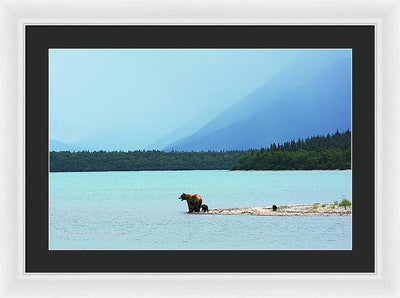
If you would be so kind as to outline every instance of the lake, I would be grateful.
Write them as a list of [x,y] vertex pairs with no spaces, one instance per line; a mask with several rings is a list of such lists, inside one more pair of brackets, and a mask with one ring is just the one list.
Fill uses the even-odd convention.
[[187,202],[181,202],[178,198],[182,192],[191,193],[199,193],[209,208],[248,207],[273,205],[327,203],[344,198],[351,200],[351,171],[208,171],[163,171],[50,173],[50,212],[49,216],[50,238],[49,249],[258,249],[351,249],[351,216],[270,217],[266,216],[187,214]]

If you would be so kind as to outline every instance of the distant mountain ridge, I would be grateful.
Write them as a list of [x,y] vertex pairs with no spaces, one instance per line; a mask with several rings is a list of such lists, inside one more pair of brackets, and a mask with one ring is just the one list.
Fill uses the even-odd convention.
[[200,125],[194,122],[187,122],[175,129],[169,133],[160,138],[153,143],[145,147],[145,150],[162,150],[167,146],[173,142],[187,136],[192,134],[198,130],[200,127],[201,129],[201,123]]
[[179,140],[165,147],[166,151],[174,151],[243,150],[253,148],[268,147],[271,143],[284,142],[288,140],[331,133],[337,130],[344,131],[351,128],[351,58],[344,58],[334,61],[323,61],[323,56],[317,57],[313,55],[305,54],[284,69],[271,80],[254,92],[221,113],[195,133]]
[[58,152],[65,151],[83,151],[83,149],[77,146],[76,146],[62,142],[58,140],[52,139],[50,139],[50,143],[49,144],[50,146],[49,151],[54,151]]

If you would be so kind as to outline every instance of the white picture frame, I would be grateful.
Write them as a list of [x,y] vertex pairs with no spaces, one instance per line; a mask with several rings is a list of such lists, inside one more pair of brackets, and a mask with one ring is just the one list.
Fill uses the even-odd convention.
[[[271,1],[255,0],[244,2],[237,0],[196,1],[170,0],[159,3],[155,1],[93,0],[84,1],[72,0],[51,1],[47,0],[0,0],[0,7],[0,164],[0,231],[0,297],[83,297],[107,296],[120,297],[132,296],[145,297],[257,297],[273,296],[293,297],[400,297],[400,218],[397,214],[400,209],[399,191],[400,163],[400,119],[397,115],[400,109],[400,2],[396,0],[381,1],[373,0],[306,0],[275,0]],[[376,227],[376,273],[372,274],[121,274],[25,274],[24,269],[24,174],[24,27],[28,24],[60,25],[65,24],[226,24],[317,24],[351,25],[364,24],[376,26]]]

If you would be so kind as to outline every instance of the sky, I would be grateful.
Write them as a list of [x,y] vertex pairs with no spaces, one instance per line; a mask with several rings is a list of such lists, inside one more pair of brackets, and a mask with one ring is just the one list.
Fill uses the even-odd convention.
[[[224,110],[264,84],[300,54],[302,50],[213,50],[185,50],[115,49],[51,49],[49,53],[50,119],[50,138],[70,144],[76,144],[82,147],[89,146],[111,150],[132,150],[148,148],[159,139],[177,129],[186,128],[187,132],[193,133]],[[340,51],[326,51],[330,56],[341,55]]]

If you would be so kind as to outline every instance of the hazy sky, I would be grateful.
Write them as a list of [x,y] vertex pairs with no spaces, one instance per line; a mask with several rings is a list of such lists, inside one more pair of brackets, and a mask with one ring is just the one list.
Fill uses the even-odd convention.
[[[262,85],[270,79],[302,51],[296,50],[144,50],[131,49],[127,50],[67,49],[52,49],[50,53],[50,138],[70,143],[108,142],[108,148],[130,150],[143,148],[177,128],[187,124],[197,129],[213,118],[219,113]],[[331,55],[340,55],[340,51],[326,51]]]

